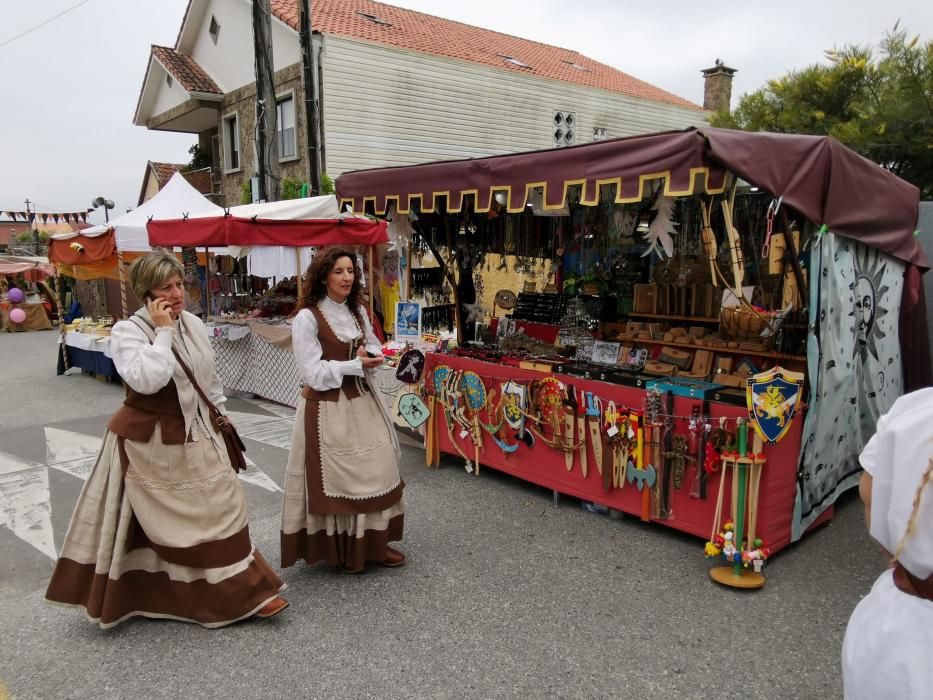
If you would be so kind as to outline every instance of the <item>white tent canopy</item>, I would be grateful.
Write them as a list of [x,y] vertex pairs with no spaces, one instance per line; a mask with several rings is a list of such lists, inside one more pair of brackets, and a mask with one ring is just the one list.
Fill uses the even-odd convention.
[[312,197],[263,203],[256,203],[236,206],[229,209],[229,213],[233,216],[247,218],[255,216],[262,219],[287,220],[310,219],[335,219],[339,217],[339,205],[335,194]]
[[[310,219],[336,219],[340,217],[338,200],[334,194],[314,197],[243,205],[230,208],[229,213],[233,216],[247,218],[255,216],[262,219],[285,220]],[[239,255],[246,254],[248,258],[248,268],[251,274],[259,277],[274,278],[290,277],[307,268],[311,258],[311,247],[292,248],[279,246],[256,246],[242,249],[231,247],[231,254]]]
[[111,221],[108,225],[114,229],[116,246],[119,251],[147,252],[151,250],[148,240],[146,225],[150,218],[159,219],[177,219],[185,217],[223,216],[224,209],[213,203],[196,190],[181,174],[176,172],[165,186],[153,197],[135,209]]

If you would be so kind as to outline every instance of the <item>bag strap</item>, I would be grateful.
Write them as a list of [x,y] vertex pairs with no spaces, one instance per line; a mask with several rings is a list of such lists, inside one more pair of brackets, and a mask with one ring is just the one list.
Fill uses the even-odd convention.
[[[222,415],[219,409],[210,400],[200,386],[193,374],[191,370],[184,361],[176,348],[172,344],[172,351],[178,364],[184,372],[198,394],[208,407],[210,412]],[[155,325],[137,315],[133,315],[132,319],[139,326],[150,336],[150,340],[152,340],[152,334],[155,333]]]

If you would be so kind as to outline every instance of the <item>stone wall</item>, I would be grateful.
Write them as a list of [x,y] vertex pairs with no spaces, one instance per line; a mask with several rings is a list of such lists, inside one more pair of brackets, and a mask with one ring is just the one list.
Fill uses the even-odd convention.
[[[256,91],[254,83],[226,94],[222,103],[219,127],[219,146],[222,163],[224,150],[223,116],[235,111],[239,114],[240,154],[240,171],[222,175],[223,202],[227,207],[241,204],[242,184],[257,173],[256,138]],[[300,63],[282,69],[275,74],[274,81],[277,95],[293,89],[295,104],[297,151],[298,158],[280,163],[280,176],[292,178],[304,182],[308,177],[308,167],[306,161],[306,136]]]

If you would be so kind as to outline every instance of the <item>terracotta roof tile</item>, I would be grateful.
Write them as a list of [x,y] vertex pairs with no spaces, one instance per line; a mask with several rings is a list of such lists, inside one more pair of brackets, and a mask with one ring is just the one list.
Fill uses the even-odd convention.
[[[462,60],[529,75],[552,79],[683,107],[700,110],[700,106],[609,66],[595,61],[577,52],[369,0],[315,0],[312,4],[312,24],[315,31],[354,38],[448,58]],[[270,0],[273,13],[282,21],[298,31],[298,0]],[[364,14],[372,15],[388,24],[382,24],[368,19]],[[523,66],[507,61],[505,57],[517,59]]]
[[219,94],[223,94],[211,77],[189,56],[177,52],[171,48],[152,45],[151,49],[152,53],[187,92],[195,92]]
[[173,174],[186,166],[183,164],[176,164],[156,162],[150,161],[149,164],[152,172],[155,176],[157,182],[160,189],[165,186]]

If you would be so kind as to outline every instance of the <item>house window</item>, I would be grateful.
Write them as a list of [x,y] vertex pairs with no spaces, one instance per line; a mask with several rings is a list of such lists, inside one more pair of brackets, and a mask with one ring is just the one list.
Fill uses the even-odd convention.
[[173,79],[171,75],[167,73],[166,76],[166,83],[169,88],[171,88],[173,84]]
[[603,127],[593,127],[593,141],[602,141],[608,139],[608,132],[607,128]]
[[357,14],[374,23],[382,26],[391,27],[392,25],[391,23],[375,15],[368,13],[358,11]]
[[223,122],[224,126],[223,130],[224,146],[224,158],[225,168],[227,172],[238,170],[240,167],[240,150],[238,123],[238,115],[234,113],[224,118]]
[[498,56],[507,62],[513,65],[524,68],[531,68],[531,66],[519,59],[512,56],[499,53]]
[[297,156],[295,116],[295,101],[293,96],[289,96],[277,101],[276,105],[277,113],[276,117],[278,144],[279,159],[289,159]]
[[209,33],[214,43],[216,44],[219,36],[220,26],[215,17],[212,14],[209,29]]
[[576,70],[590,72],[590,69],[571,60],[565,59],[561,62],[568,65],[572,68]]

